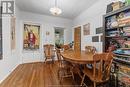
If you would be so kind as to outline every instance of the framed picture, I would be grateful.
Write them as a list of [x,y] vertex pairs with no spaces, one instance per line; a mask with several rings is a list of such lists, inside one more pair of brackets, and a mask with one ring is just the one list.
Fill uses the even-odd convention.
[[[2,33],[2,15],[0,11],[0,60],[1,59],[3,58],[3,47],[2,40],[3,42]],[[2,7],[0,7],[0,10],[1,10]]]
[[25,23],[24,25],[23,38],[23,49],[25,50],[29,50],[34,51],[35,50],[39,50],[40,44],[40,25],[36,24],[31,24]]
[[83,25],[83,31],[84,35],[90,35],[90,23]]
[[92,36],[92,42],[99,42],[99,36]]
[[100,34],[103,33],[103,27],[100,27],[96,28],[96,34]]
[[101,35],[100,38],[101,42],[103,42],[103,35]]
[[15,38],[16,40],[15,35],[15,28],[16,18],[15,17],[11,17],[11,23],[10,21],[11,25],[11,50],[14,50],[15,48],[15,44],[16,46],[15,42]]

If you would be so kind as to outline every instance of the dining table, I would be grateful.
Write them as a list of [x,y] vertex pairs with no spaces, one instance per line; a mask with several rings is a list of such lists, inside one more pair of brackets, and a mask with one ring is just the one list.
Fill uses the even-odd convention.
[[61,57],[62,55],[63,59],[69,62],[75,63],[78,64],[92,64],[94,60],[93,58],[94,54],[95,53],[87,52],[82,50],[82,51],[69,50],[61,52]]

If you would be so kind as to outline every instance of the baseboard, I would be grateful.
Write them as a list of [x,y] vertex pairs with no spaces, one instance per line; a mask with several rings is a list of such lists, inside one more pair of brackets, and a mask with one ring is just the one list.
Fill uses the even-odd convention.
[[19,65],[18,63],[11,71],[10,70],[6,76],[4,76],[4,77],[1,81],[0,79],[0,84],[13,72]]

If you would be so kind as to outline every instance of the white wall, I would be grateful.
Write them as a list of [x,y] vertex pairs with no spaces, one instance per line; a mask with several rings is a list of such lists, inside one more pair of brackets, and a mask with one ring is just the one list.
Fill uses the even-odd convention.
[[[71,36],[72,30],[71,31],[72,25],[72,20],[67,19],[63,18],[48,16],[37,14],[26,12],[21,11],[20,14],[20,22],[19,33],[20,31],[19,36],[19,47],[20,51],[21,63],[36,62],[40,61],[44,61],[43,46],[43,44],[50,43],[54,44],[55,40],[54,29],[54,27],[61,27],[65,28],[64,37],[65,43],[68,43],[72,41],[72,34]],[[41,29],[40,44],[40,50],[38,51],[23,51],[23,25],[25,22],[30,23],[39,24],[41,25]],[[49,31],[50,33],[50,35],[48,36],[46,36],[46,31]]]
[[[47,43],[51,43],[54,44],[54,27],[61,27],[65,28],[65,43],[68,43],[72,41],[73,33],[71,29],[72,27],[72,20],[61,18],[49,16],[41,15],[32,13],[24,12],[20,10],[16,7],[16,45],[16,49],[12,51],[11,52],[10,41],[10,17],[3,17],[3,54],[3,60],[0,60],[0,82],[8,76],[12,70],[16,67],[21,63],[34,62],[38,61],[42,61],[44,60],[43,49],[43,44]],[[87,36],[83,36],[83,26],[82,29],[82,37],[81,35],[82,41],[81,40],[82,45],[82,49],[84,49],[84,46],[87,45],[94,45],[98,50],[100,53],[102,50],[102,43],[92,43],[91,36],[95,35],[95,28],[102,26],[102,15],[105,14],[107,4],[110,3],[111,0],[101,0],[95,4],[91,7],[82,13],[77,17],[73,20],[73,28],[77,26],[87,24],[85,23],[90,23],[91,25],[91,35]],[[23,51],[23,24],[24,22],[28,22],[41,24],[41,37],[40,49],[39,51],[31,52]],[[47,32],[45,31],[50,31],[51,35],[47,37],[45,33]],[[99,37],[101,35],[100,33]]]
[[[96,32],[96,28],[101,27],[103,24],[103,16],[106,12],[106,9],[107,5],[113,0],[99,0],[98,2],[93,5],[85,11],[82,13],[77,17],[73,20],[73,28],[78,27],[76,26],[82,26],[82,35],[81,37],[82,39],[81,42],[82,47],[83,51],[86,45],[95,46],[97,48],[98,52],[102,52],[102,42],[96,42],[92,43],[92,36],[95,36]],[[83,25],[89,23],[90,23],[90,35],[88,36],[84,36],[83,33],[83,28],[82,24]],[[98,34],[98,36],[100,36],[103,34]]]
[[[20,59],[18,54],[19,52],[17,51],[18,47],[18,44],[16,43],[16,49],[15,50],[11,50],[11,39],[10,41],[11,37],[10,39],[11,34],[10,23],[10,16],[8,15],[4,16],[6,15],[3,15],[2,20],[3,21],[2,25],[3,29],[2,27],[3,39],[3,58],[4,59],[0,60],[0,83],[15,69],[19,64],[20,63]],[[18,33],[18,31],[19,25],[18,27],[19,20],[18,16],[19,14],[19,10],[16,6],[15,10],[16,24],[16,35],[17,37]],[[18,41],[18,39],[16,36],[16,41],[17,43]]]
[[[3,24],[2,22],[3,30],[3,58],[4,59],[0,60],[0,84],[17,66],[21,63],[27,63],[31,62],[44,61],[43,48],[43,44],[50,43],[54,44],[54,27],[61,27],[65,28],[65,38],[64,36],[65,43],[68,43],[72,41],[72,34],[71,36],[72,30],[71,31],[72,25],[72,20],[67,19],[63,18],[48,16],[36,14],[32,13],[24,12],[18,9],[16,5],[15,9],[16,25],[16,48],[15,50],[11,50],[11,42],[10,38],[11,34],[10,23],[10,16],[3,16]],[[41,29],[40,44],[40,49],[39,51],[31,52],[27,51],[23,51],[23,24],[24,22],[28,22],[36,24],[37,23],[41,25]],[[47,38],[46,33],[46,31],[49,31],[50,33],[50,34]]]

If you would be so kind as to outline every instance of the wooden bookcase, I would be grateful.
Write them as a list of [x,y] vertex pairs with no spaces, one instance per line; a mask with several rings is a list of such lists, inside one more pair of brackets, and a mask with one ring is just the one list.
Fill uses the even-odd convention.
[[[103,40],[104,38],[103,43],[103,50],[104,52],[108,52],[108,51],[112,50],[114,54],[113,69],[114,70],[110,73],[113,74],[110,76],[114,76],[114,79],[111,80],[111,84],[114,81],[114,86],[113,84],[110,86],[115,87],[130,87],[130,6],[125,6],[127,7],[124,7],[116,11],[112,12],[111,12],[103,16],[103,28],[104,31]],[[114,80],[115,79],[115,82]]]
[[109,13],[103,16],[103,27],[104,33],[103,37],[104,35],[103,39],[104,37],[103,46],[103,51],[106,52],[111,49],[116,50],[114,49],[125,48],[130,48],[130,6],[125,6],[127,7],[124,7],[116,11],[112,12]]

